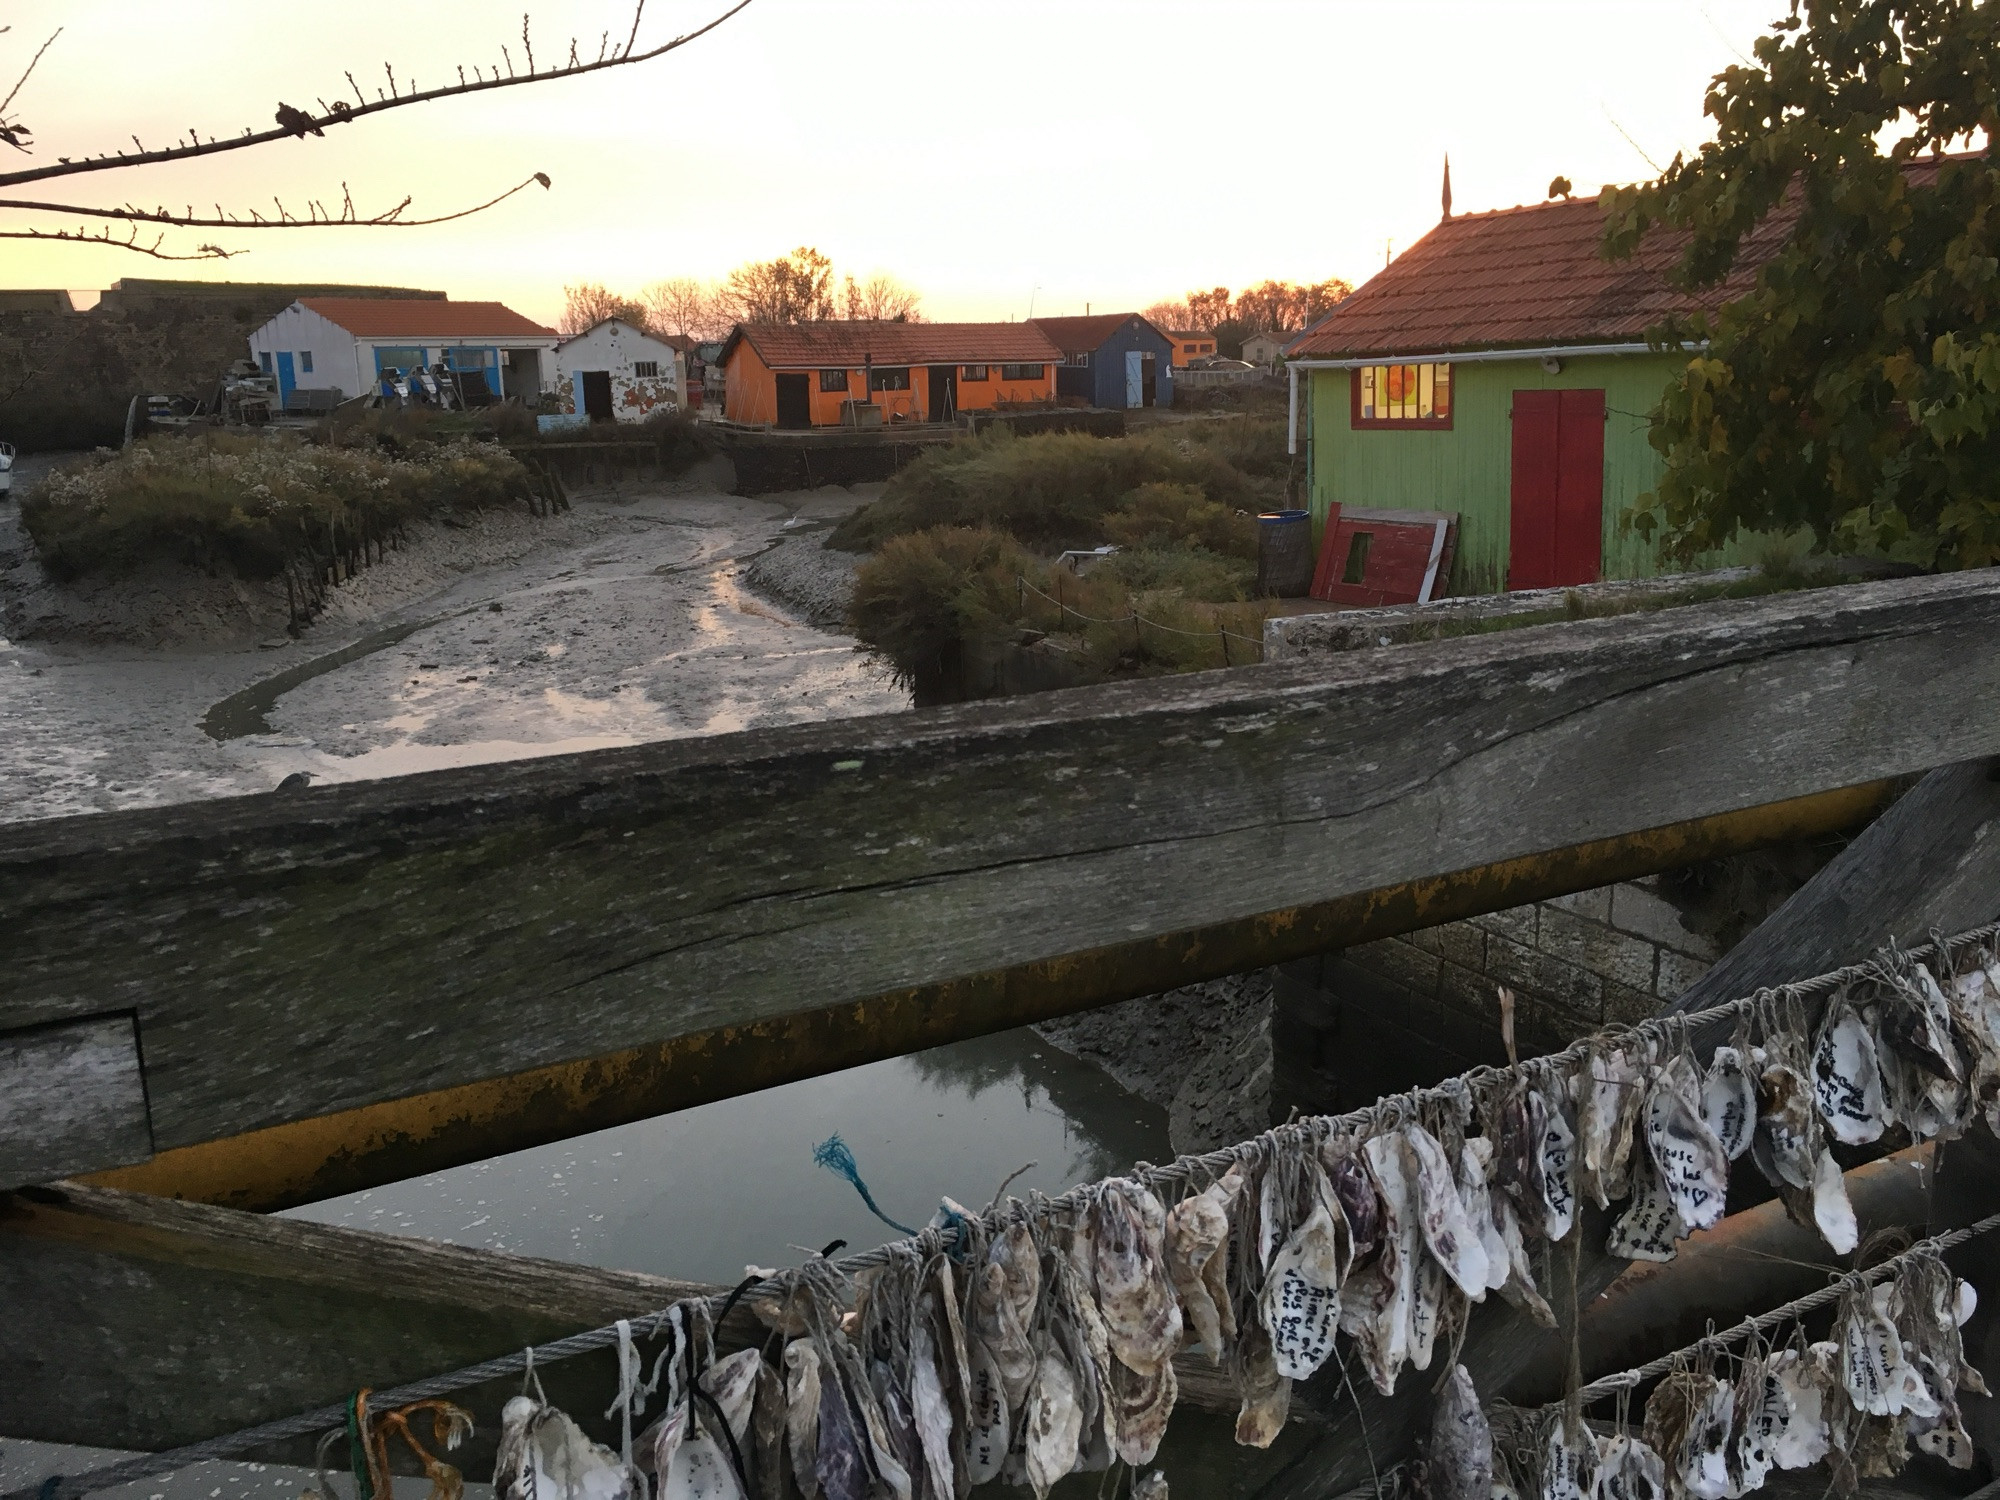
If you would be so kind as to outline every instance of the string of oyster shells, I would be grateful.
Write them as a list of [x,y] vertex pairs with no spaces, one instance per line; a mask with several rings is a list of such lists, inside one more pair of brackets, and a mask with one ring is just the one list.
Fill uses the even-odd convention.
[[[1539,1500],[1732,1500],[1763,1487],[1773,1470],[1797,1470],[1826,1462],[1837,1490],[1850,1495],[1862,1479],[1893,1477],[1906,1463],[1910,1443],[1957,1468],[1970,1468],[1975,1454],[1959,1413],[1958,1393],[1988,1394],[1983,1377],[1965,1358],[1959,1331],[1976,1307],[1976,1292],[1943,1261],[1943,1251],[2000,1226],[1999,1214],[1919,1243],[1897,1256],[1635,1369],[1606,1375],[1543,1410],[1537,1443],[1528,1450]],[[1493,1471],[1493,1451],[1462,1441],[1456,1449],[1434,1439],[1432,1467],[1444,1456],[1473,1475]],[[1607,1437],[1582,1422],[1583,1408],[1614,1395],[1622,1405],[1615,1431]],[[1630,1390],[1657,1378],[1637,1436],[1627,1430],[1622,1404]],[[1807,1314],[1836,1305],[1828,1339],[1809,1342],[1802,1323]],[[1727,1374],[1718,1374],[1717,1361],[1738,1343],[1746,1347]],[[1453,1489],[1456,1470],[1432,1475],[1432,1485]],[[1462,1393],[1452,1408],[1461,1431],[1465,1428]],[[1789,1325],[1789,1337],[1773,1341],[1768,1335]],[[1518,1497],[1518,1478],[1506,1487]]]
[[[540,1500],[621,1500],[644,1495],[648,1459],[662,1498],[892,1495],[911,1500],[962,1500],[976,1477],[1008,1477],[1042,1491],[1062,1471],[1151,1462],[1177,1395],[1172,1355],[1189,1347],[1229,1371],[1241,1398],[1238,1439],[1267,1445],[1284,1425],[1292,1382],[1323,1367],[1345,1334],[1377,1388],[1393,1392],[1404,1365],[1424,1372],[1493,1291],[1552,1326],[1528,1247],[1574,1234],[1581,1200],[1624,1204],[1610,1235],[1615,1254],[1663,1260],[1691,1229],[1720,1217],[1730,1163],[1749,1154],[1801,1219],[1851,1249],[1852,1215],[1825,1140],[1876,1139],[1892,1127],[1935,1140],[1980,1119],[2000,1127],[2000,923],[1711,1008],[1601,1032],[1550,1056],[1482,1069],[1340,1116],[1296,1120],[1236,1146],[976,1214],[949,1203],[922,1235],[852,1257],[759,1275],[738,1292],[786,1344],[777,1359],[714,1356],[709,1331],[724,1299],[697,1298],[629,1324],[630,1335],[669,1340],[668,1415],[639,1436],[632,1459],[581,1442],[536,1407],[511,1413],[523,1437],[563,1436],[528,1473]],[[64,1479],[55,1500],[336,1425],[344,1414],[332,1408]],[[376,1394],[397,1406],[522,1372],[518,1354]],[[543,1364],[618,1343],[616,1325],[569,1336],[528,1352]],[[1692,1036],[1734,1023],[1736,1038],[1697,1067]]]

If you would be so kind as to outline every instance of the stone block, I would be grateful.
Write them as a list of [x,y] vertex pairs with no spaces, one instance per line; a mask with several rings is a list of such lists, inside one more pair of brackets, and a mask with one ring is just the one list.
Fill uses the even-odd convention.
[[1499,1011],[1495,983],[1483,970],[1468,969],[1447,960],[1441,968],[1437,997],[1443,1007],[1478,1024],[1497,1029]]
[[1530,905],[1489,913],[1470,919],[1472,923],[1488,932],[1530,948],[1536,946],[1537,906]]
[[1543,905],[1602,922],[1608,922],[1610,918],[1611,898],[1611,887],[1602,887],[1550,898]]
[[1435,995],[1441,959],[1396,937],[1347,949],[1344,955],[1346,960],[1366,970],[1377,978],[1407,991],[1413,995],[1428,998]]
[[1713,966],[1705,961],[1662,949],[1659,954],[1659,964],[1656,982],[1656,994],[1663,1000],[1674,1000]]
[[1440,935],[1443,929],[1433,927],[1418,929],[1402,935],[1403,940],[1426,952],[1443,956],[1443,941]]
[[1507,985],[1521,999],[1550,1002],[1575,1015],[1593,1020],[1601,1018],[1604,981],[1600,976],[1554,956],[1547,955],[1501,937],[1489,938],[1487,973],[1493,982]]
[[1431,930],[1437,937],[1439,944],[1438,951],[1447,961],[1478,972],[1484,969],[1487,933],[1470,922],[1454,922]]
[[1621,883],[1612,889],[1610,922],[1613,927],[1710,963],[1720,956],[1712,943],[1684,926],[1678,909],[1653,891],[1631,883]]
[[1660,999],[1650,990],[1640,990],[1614,982],[1606,982],[1603,1005],[1603,1023],[1607,1025],[1632,1025],[1658,1014],[1661,1004]]
[[1567,961],[1604,979],[1649,992],[1653,989],[1655,968],[1655,944],[1563,910],[1549,909],[1540,914],[1538,951]]

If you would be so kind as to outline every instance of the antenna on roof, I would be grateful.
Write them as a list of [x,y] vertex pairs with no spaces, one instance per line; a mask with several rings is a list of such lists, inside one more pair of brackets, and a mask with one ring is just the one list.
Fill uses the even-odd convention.
[[1448,151],[1444,156],[1442,191],[1442,219],[1449,220],[1452,215],[1452,193]]

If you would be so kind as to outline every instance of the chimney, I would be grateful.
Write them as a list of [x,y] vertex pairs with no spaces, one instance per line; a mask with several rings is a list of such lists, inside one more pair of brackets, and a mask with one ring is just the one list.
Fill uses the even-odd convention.
[[1452,195],[1448,151],[1444,158],[1442,189],[1442,218],[1447,221],[1452,217]]

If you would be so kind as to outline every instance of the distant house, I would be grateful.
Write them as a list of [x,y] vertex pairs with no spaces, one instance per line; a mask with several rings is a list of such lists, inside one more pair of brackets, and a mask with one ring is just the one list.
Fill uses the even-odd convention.
[[566,412],[584,414],[592,420],[642,421],[657,409],[677,409],[684,403],[680,352],[672,344],[614,316],[557,344],[555,352],[557,379]]
[[500,398],[536,399],[553,379],[557,334],[496,302],[419,299],[307,297],[295,301],[249,335],[250,353],[264,371],[278,378],[281,401],[290,406],[293,390],[330,392],[336,401],[381,388],[383,382],[413,369],[442,367],[469,400]]
[[1187,331],[1175,331],[1169,335],[1174,345],[1172,363],[1177,367],[1184,367],[1197,358],[1213,357],[1217,352],[1216,338],[1211,334]]
[[1052,404],[1061,351],[1034,323],[942,323],[827,321],[795,324],[738,324],[724,345],[721,362],[725,373],[724,417],[732,421],[796,429],[840,425],[855,408],[874,408],[865,417],[878,421],[949,421],[960,411],[991,408],[1003,404]]
[[1244,338],[1240,357],[1246,362],[1267,369],[1275,369],[1284,353],[1288,344],[1297,336],[1295,332],[1275,331],[1263,331]]
[[[1646,417],[1688,356],[1648,348],[1644,331],[1668,314],[1716,305],[1747,290],[1784,231],[1766,224],[1748,240],[1727,283],[1699,299],[1677,290],[1665,278],[1683,242],[1656,230],[1631,260],[1608,262],[1599,253],[1604,221],[1595,201],[1575,200],[1447,218],[1289,346],[1286,364],[1293,380],[1295,436],[1307,453],[1309,505],[1320,529],[1334,507],[1456,513],[1460,520],[1451,592],[1485,593],[1654,575],[1663,568],[1656,549],[1619,520],[1661,473]],[[1747,542],[1708,561],[1741,561]]]
[[1032,321],[1060,350],[1063,358],[1056,372],[1057,396],[1082,398],[1099,408],[1119,409],[1172,406],[1174,341],[1137,312],[1090,316],[1042,318]]
[[76,311],[69,291],[61,289],[0,289],[0,313],[15,312],[30,312],[70,314]]

